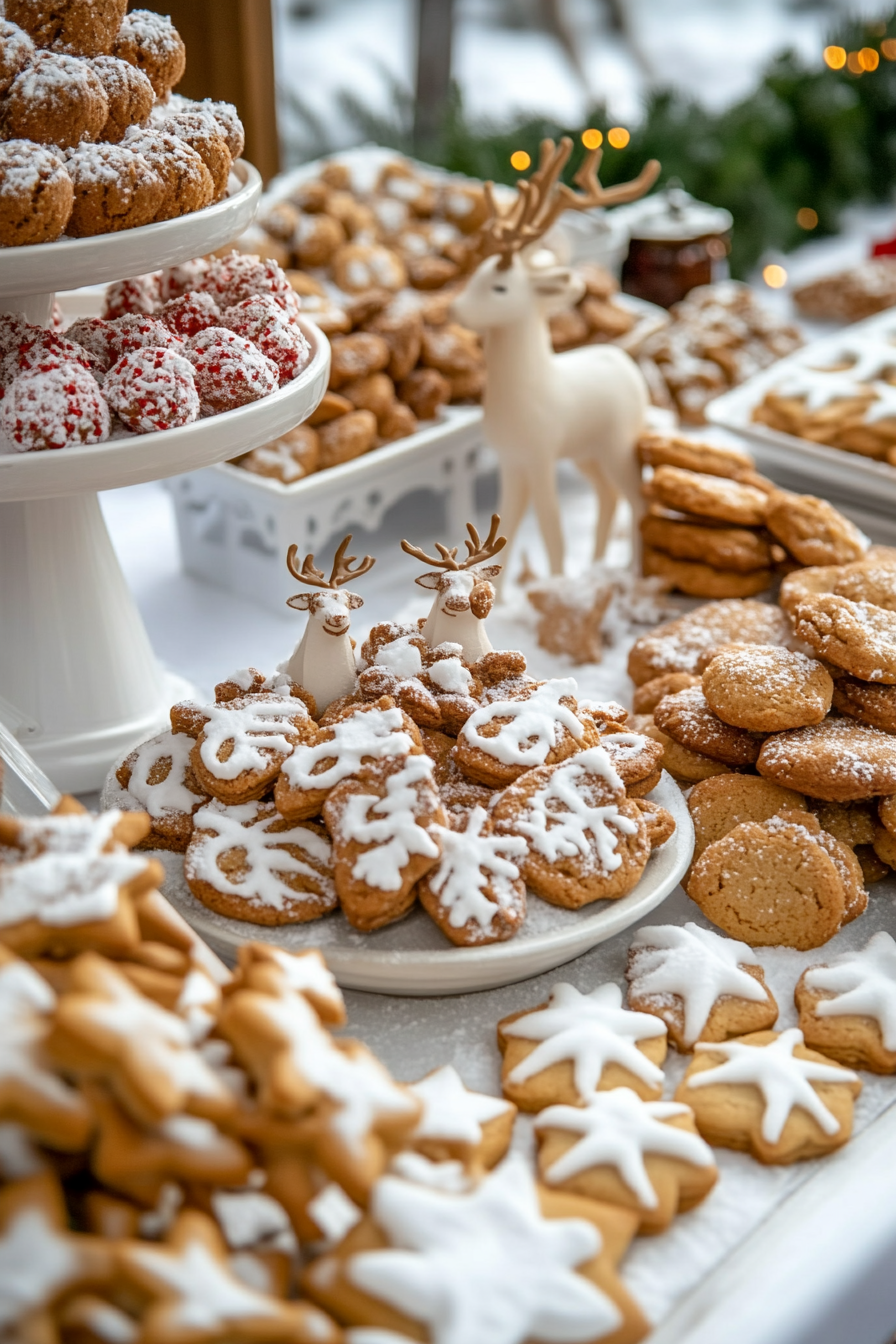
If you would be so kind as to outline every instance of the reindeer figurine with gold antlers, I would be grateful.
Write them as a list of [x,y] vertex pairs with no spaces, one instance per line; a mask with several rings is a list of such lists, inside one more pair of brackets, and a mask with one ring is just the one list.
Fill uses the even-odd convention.
[[287,600],[289,607],[308,612],[308,621],[303,635],[290,658],[280,669],[314,695],[319,713],[334,700],[353,691],[357,684],[357,672],[350,634],[350,611],[363,606],[363,599],[353,592],[342,590],[343,585],[369,571],[376,562],[369,554],[352,569],[356,557],[345,555],[352,538],[350,533],[342,541],[336,551],[329,580],[314,564],[314,554],[307,554],[300,569],[296,564],[298,551],[296,544],[289,547],[286,566],[297,581],[321,591],[299,593]]
[[485,620],[495,600],[495,590],[490,580],[499,576],[502,566],[482,564],[499,553],[506,544],[506,538],[497,534],[502,519],[493,513],[488,537],[482,542],[474,525],[467,523],[469,538],[465,542],[468,553],[465,559],[457,561],[458,546],[450,548],[436,542],[437,557],[430,556],[404,539],[401,543],[402,551],[436,569],[415,579],[418,586],[436,590],[436,596],[421,634],[431,649],[444,642],[461,644],[465,661],[472,663],[492,649],[485,627]]
[[639,559],[640,475],[632,448],[643,426],[648,399],[647,387],[635,361],[614,345],[586,346],[557,355],[553,353],[547,319],[578,301],[583,292],[582,282],[549,251],[535,247],[566,210],[583,210],[635,200],[647,192],[659,174],[659,162],[649,161],[634,181],[604,189],[597,179],[601,151],[590,151],[575,177],[579,193],[559,181],[573,145],[567,137],[556,148],[551,140],[542,141],[538,171],[518,184],[516,202],[502,214],[486,184],[490,215],[480,234],[480,250],[486,254],[453,306],[458,321],[482,333],[486,363],[483,433],[498,455],[501,471],[500,509],[506,535],[512,541],[530,501],[534,504],[552,573],[563,573],[564,547],[556,485],[556,459],[571,458],[597,491],[600,509],[594,547],[595,559],[604,554],[619,497],[628,499],[634,516],[633,557]]

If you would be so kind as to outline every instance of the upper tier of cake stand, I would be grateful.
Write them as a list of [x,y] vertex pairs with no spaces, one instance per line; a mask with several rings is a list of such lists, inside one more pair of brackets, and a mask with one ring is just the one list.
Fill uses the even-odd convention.
[[173,265],[213,251],[228,244],[247,228],[254,218],[262,188],[260,175],[252,165],[240,159],[232,166],[233,189],[222,200],[192,214],[130,230],[78,239],[62,239],[53,243],[0,249],[0,309],[12,309],[11,300],[18,296],[51,293],[135,276]]

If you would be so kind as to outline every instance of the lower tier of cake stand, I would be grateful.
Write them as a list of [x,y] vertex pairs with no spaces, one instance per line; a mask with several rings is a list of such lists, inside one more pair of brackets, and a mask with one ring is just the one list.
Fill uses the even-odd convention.
[[191,693],[190,685],[164,673],[155,660],[148,637],[116,557],[95,493],[0,504],[0,716],[58,788],[69,793],[99,789],[111,764],[133,746],[167,726],[169,705]]

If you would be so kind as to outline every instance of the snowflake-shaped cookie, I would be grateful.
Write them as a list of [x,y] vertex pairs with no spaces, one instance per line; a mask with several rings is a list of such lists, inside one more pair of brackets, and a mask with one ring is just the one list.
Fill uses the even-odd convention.
[[420,881],[420,900],[426,910],[452,941],[461,944],[479,944],[510,937],[522,924],[526,911],[525,888],[516,862],[527,853],[526,841],[520,836],[494,834],[484,808],[477,805],[469,814],[462,830],[433,827],[442,851],[439,863]]

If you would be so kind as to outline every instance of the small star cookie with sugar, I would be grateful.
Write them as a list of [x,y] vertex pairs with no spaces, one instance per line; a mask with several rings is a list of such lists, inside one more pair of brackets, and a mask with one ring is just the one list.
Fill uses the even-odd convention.
[[780,1033],[763,1030],[729,1042],[697,1043],[695,1055],[674,1097],[693,1108],[698,1131],[713,1145],[747,1151],[763,1163],[781,1165],[823,1155],[845,1144],[851,1137],[855,1099],[863,1086],[856,1074],[805,1046],[801,1030],[792,1027]]
[[689,922],[684,925],[643,926],[636,931],[630,946],[627,972],[629,1008],[655,1014],[665,1022],[672,1042],[680,1052],[690,1052],[697,1040],[718,1041],[772,1027],[779,1016],[777,1004],[766,985],[761,964],[750,947]]
[[616,1268],[633,1235],[637,1217],[630,1212],[536,1186],[523,1158],[511,1156],[470,1191],[456,1193],[386,1175],[373,1189],[369,1213],[333,1252],[318,1259],[305,1271],[304,1286],[309,1295],[345,1325],[366,1326],[407,1338],[426,1338],[433,1344],[524,1344],[531,1340],[562,1340],[569,1344],[596,1344],[599,1340],[636,1344],[650,1328],[619,1279]]
[[812,966],[803,973],[794,991],[794,999],[799,1012],[799,1024],[809,1045],[843,1064],[885,1074],[896,1072],[896,943],[888,932],[879,931],[860,949],[847,951],[828,964]]
[[546,1003],[505,1017],[498,1025],[498,1043],[503,1055],[502,1090],[523,1111],[537,1111],[554,1104],[583,1105],[594,1093],[625,1085],[647,1100],[661,1097],[663,1084],[662,1063],[667,1052],[666,1027],[656,1016],[622,1008],[622,991],[614,983],[605,983],[585,995],[569,983],[555,984]]
[[640,1233],[660,1232],[668,1227],[676,1213],[687,1211],[705,1198],[719,1176],[710,1147],[698,1134],[690,1108],[677,1102],[645,1102],[627,1087],[594,1094],[584,1106],[553,1106],[541,1111],[534,1125],[539,1142],[538,1167],[541,1178],[547,1185],[638,1212]]
[[491,1169],[504,1157],[510,1144],[517,1108],[513,1103],[502,1098],[467,1090],[454,1066],[446,1065],[433,1071],[418,1082],[409,1085],[409,1091],[421,1102],[423,1109],[419,1122],[408,1139],[408,1146],[437,1163],[459,1160],[469,1167]]

